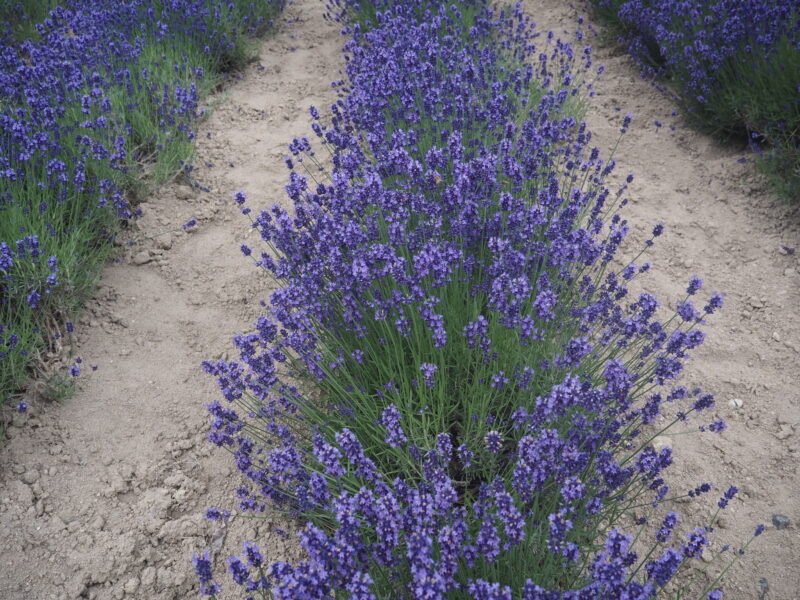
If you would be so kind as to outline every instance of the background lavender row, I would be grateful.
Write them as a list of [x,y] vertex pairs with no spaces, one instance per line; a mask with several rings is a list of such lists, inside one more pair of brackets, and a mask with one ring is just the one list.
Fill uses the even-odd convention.
[[116,229],[135,212],[135,198],[150,182],[159,183],[184,169],[192,151],[193,123],[200,115],[198,100],[220,83],[222,74],[242,64],[251,54],[250,37],[264,30],[282,7],[283,0],[253,2],[206,0],[69,0],[42,2],[38,0],[3,4],[0,37],[0,401],[16,391],[33,360],[47,348],[50,341],[71,329],[67,323],[91,288]]
[[[519,9],[493,12],[480,0],[449,2],[336,2],[331,15],[346,24],[347,77],[328,124],[311,108],[316,142],[298,138],[290,144],[288,193],[294,209],[251,210],[243,192],[234,198],[267,245],[263,251],[244,244],[241,251],[280,282],[268,310],[249,333],[236,337],[239,359],[205,363],[226,400],[210,404],[212,443],[229,450],[247,482],[237,490],[238,509],[253,517],[291,516],[307,524],[300,538],[308,560],[268,565],[254,542],[226,563],[232,579],[250,597],[293,599],[359,598],[546,599],[650,598],[691,589],[694,597],[719,598],[717,573],[734,559],[726,548],[711,577],[696,587],[686,573],[709,545],[715,517],[705,527],[678,527],[679,515],[667,509],[673,498],[702,496],[713,488],[706,482],[691,490],[670,490],[663,477],[673,458],[669,448],[654,449],[652,438],[672,426],[718,432],[725,423],[702,421],[715,398],[675,382],[692,350],[703,342],[705,319],[723,305],[720,294],[707,294],[694,276],[672,315],[648,292],[633,296],[630,282],[650,271],[648,262],[622,262],[618,250],[629,230],[620,213],[627,187],[609,188],[615,161],[602,158],[580,117],[580,95],[591,89],[592,51],[537,32]],[[203,595],[218,594],[210,554],[194,557]],[[737,492],[733,487],[713,500],[720,511]],[[664,232],[656,223],[642,253]],[[231,512],[214,508],[208,518],[229,519]],[[623,135],[632,121],[629,115],[620,124]]]
[[794,0],[703,0],[678,1],[660,0],[592,0],[598,14],[613,26],[621,41],[649,75],[665,78],[696,126],[726,138],[748,142],[757,153],[759,164],[770,177],[778,190],[794,201],[800,198],[800,51],[800,13]]

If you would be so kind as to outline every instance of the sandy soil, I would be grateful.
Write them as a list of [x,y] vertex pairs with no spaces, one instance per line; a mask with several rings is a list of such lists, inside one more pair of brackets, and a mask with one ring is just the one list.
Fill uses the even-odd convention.
[[[212,546],[221,560],[247,539],[259,539],[272,560],[296,557],[291,525],[241,519],[224,528],[203,520],[206,506],[230,506],[238,479],[228,455],[204,441],[207,420],[203,404],[217,399],[212,379],[200,373],[199,362],[232,351],[231,335],[250,327],[271,287],[238,251],[251,229],[230,201],[235,190],[246,189],[254,207],[285,201],[285,147],[293,136],[308,134],[307,106],[326,107],[335,99],[328,82],[339,77],[342,39],[336,26],[323,20],[320,0],[294,0],[275,35],[264,41],[260,59],[226,90],[221,107],[200,127],[193,182],[210,191],[180,183],[161,188],[143,206],[144,214],[116,262],[109,265],[74,340],[85,366],[98,365],[97,371],[82,379],[78,393],[58,406],[33,402],[30,416],[17,419],[0,454],[0,598],[10,600],[78,598],[191,598],[197,595],[189,559],[192,551]],[[595,59],[606,67],[587,117],[599,148],[612,147],[622,115],[633,112],[636,123],[617,152],[621,175],[635,172],[628,215],[635,229],[630,254],[656,221],[666,222],[667,232],[650,256],[655,268],[645,285],[663,298],[677,298],[691,274],[704,276],[708,288],[726,292],[726,307],[708,329],[709,339],[690,365],[686,383],[699,384],[718,395],[717,412],[731,428],[720,436],[700,435],[674,438],[677,456],[671,482],[675,490],[687,490],[708,479],[723,489],[734,483],[743,490],[720,524],[721,538],[735,545],[747,540],[758,522],[770,527],[729,575],[727,598],[788,600],[800,597],[800,541],[795,524],[800,517],[800,481],[797,476],[800,326],[797,304],[799,257],[784,250],[800,246],[799,214],[771,196],[749,165],[736,162],[747,153],[720,145],[685,127],[670,101],[641,79],[630,60],[616,49],[598,49]],[[524,6],[544,28],[574,30],[578,13],[564,2],[527,0]],[[680,510],[702,520],[719,495],[715,492],[701,505],[681,504]],[[788,529],[776,530],[770,521],[776,512],[792,520]],[[196,232],[186,234],[177,229],[191,217],[201,220]]]

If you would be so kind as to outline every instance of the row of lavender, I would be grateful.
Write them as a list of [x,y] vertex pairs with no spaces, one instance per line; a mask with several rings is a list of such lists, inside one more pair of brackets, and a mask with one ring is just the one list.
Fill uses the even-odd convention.
[[728,136],[746,137],[761,158],[759,162],[787,196],[797,200],[800,181],[800,7],[795,0],[591,0],[598,14],[617,26],[622,42],[649,74],[668,79],[693,121],[701,127]]
[[130,197],[148,181],[160,181],[175,175],[192,153],[193,123],[199,116],[198,99],[218,84],[221,73],[241,63],[248,56],[247,37],[264,29],[281,8],[283,1],[273,0],[255,3],[214,0],[187,0],[167,2],[156,0],[66,0],[54,5],[40,24],[31,23],[42,8],[41,0],[3,4],[0,15],[5,17],[0,34],[0,403],[16,391],[31,365],[53,339],[71,330],[70,320],[91,288],[120,222],[131,217]]
[[[720,574],[739,554],[721,547],[717,572],[700,583],[693,576],[710,544],[715,518],[703,527],[680,526],[670,501],[709,493],[709,482],[690,490],[670,490],[663,477],[672,460],[670,448],[654,449],[653,438],[674,426],[721,432],[725,423],[702,419],[714,405],[713,396],[675,383],[690,352],[703,342],[702,325],[723,303],[716,292],[697,305],[703,281],[693,276],[675,314],[668,315],[649,292],[633,296],[628,287],[651,265],[620,262],[618,251],[630,228],[619,213],[628,183],[612,190],[608,181],[616,165],[591,145],[592,135],[575,116],[594,68],[589,49],[577,49],[551,35],[540,36],[519,9],[493,12],[483,0],[460,0],[452,3],[348,0],[333,7],[346,25],[347,78],[328,124],[311,108],[317,142],[297,138],[290,146],[288,193],[294,208],[251,211],[242,192],[235,197],[266,245],[264,253],[242,245],[242,252],[281,283],[252,333],[236,337],[239,360],[203,363],[221,387],[225,401],[211,403],[211,442],[228,449],[247,482],[238,489],[238,511],[257,518],[299,518],[305,561],[268,564],[254,540],[226,567],[247,598],[306,599],[518,599],[531,600],[652,598],[673,593],[718,600]],[[211,554],[193,557],[203,595],[219,594]],[[737,492],[733,486],[713,501],[721,511]],[[214,508],[207,517],[227,521],[233,513]],[[644,251],[664,230],[656,224]]]

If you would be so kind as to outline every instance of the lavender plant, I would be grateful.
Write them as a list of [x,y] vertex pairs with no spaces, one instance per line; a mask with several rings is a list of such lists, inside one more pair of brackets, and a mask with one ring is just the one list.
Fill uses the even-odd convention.
[[[713,396],[675,383],[691,351],[702,343],[704,319],[723,305],[718,293],[696,305],[703,281],[692,277],[676,314],[665,316],[649,292],[630,298],[629,286],[650,264],[621,263],[615,256],[629,229],[619,213],[629,181],[614,191],[608,182],[615,161],[601,159],[584,124],[575,119],[576,99],[592,65],[589,49],[578,51],[552,36],[539,37],[519,9],[493,13],[484,2],[468,0],[447,5],[385,2],[348,28],[347,76],[328,125],[311,109],[317,146],[330,154],[322,160],[306,138],[292,141],[288,190],[294,212],[277,207],[253,214],[242,192],[235,199],[267,245],[267,251],[241,250],[281,283],[252,333],[236,337],[240,360],[203,363],[230,404],[211,403],[211,442],[229,450],[248,483],[238,490],[239,508],[251,516],[290,515],[308,523],[300,539],[309,559],[297,565],[267,564],[254,544],[227,563],[234,581],[255,598],[653,598],[668,589],[681,568],[701,554],[711,530],[697,529],[682,544],[668,545],[676,516],[667,516],[658,531],[649,532],[646,513],[672,497],[663,475],[672,460],[670,449],[654,450],[652,440],[661,432],[713,407]],[[213,597],[219,590],[208,555],[194,557],[202,593]],[[346,17],[362,5],[355,2],[339,7]],[[645,249],[664,231],[656,224]],[[649,534],[654,542],[641,554],[638,549]],[[725,425],[715,421],[706,428],[719,432]],[[690,496],[710,491],[703,483]],[[209,518],[227,518],[215,508]]]
[[796,3],[786,0],[717,0],[713,2],[693,1],[688,2],[637,0],[593,0],[598,14],[617,27],[622,41],[631,53],[651,74],[669,79],[693,122],[700,127],[726,137],[737,137],[748,140],[761,157],[760,164],[787,196],[795,198],[800,170],[800,156],[798,132],[800,125],[800,21]]
[[279,0],[256,3],[192,0],[187,2],[68,0],[53,6],[41,22],[35,22],[46,3],[15,2],[14,18],[3,24],[6,30],[0,37],[0,294],[0,400],[17,389],[31,360],[48,342],[48,332],[64,332],[65,315],[73,314],[88,291],[109,247],[107,243],[122,220],[132,217],[129,196],[142,189],[143,176],[157,182],[173,176],[191,156],[194,123],[199,116],[198,99],[218,84],[221,71],[239,65],[246,55],[246,36],[260,32],[283,5]]

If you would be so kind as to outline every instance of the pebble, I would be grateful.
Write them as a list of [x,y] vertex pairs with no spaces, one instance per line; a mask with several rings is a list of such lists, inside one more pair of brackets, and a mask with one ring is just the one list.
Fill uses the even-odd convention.
[[768,592],[770,588],[767,579],[762,577],[758,580],[759,594],[759,600],[765,600]]
[[158,248],[165,250],[171,249],[173,242],[171,234],[164,234],[157,239],[157,244]]
[[25,473],[26,469],[24,465],[18,464],[14,464],[12,467],[12,472],[15,474],[20,475],[24,473]]
[[144,569],[141,574],[141,586],[147,589],[151,587],[155,584],[157,571],[155,567],[149,566]]
[[148,263],[152,260],[149,252],[145,251],[139,251],[133,258],[133,263],[138,266],[140,266]]
[[783,530],[789,527],[791,523],[790,519],[786,516],[781,514],[772,514],[772,522],[776,529]]
[[190,186],[182,185],[177,187],[175,194],[178,199],[184,200],[188,200],[194,198],[194,191]]
[[35,500],[34,492],[26,485],[20,481],[13,482],[9,485],[10,491],[20,505],[24,507],[31,506]]
[[742,407],[743,405],[743,400],[739,398],[731,398],[733,399],[729,400],[729,405],[733,408],[737,409]]
[[132,595],[135,594],[139,587],[140,583],[139,579],[134,576],[129,579],[124,585],[124,591],[128,594]]

